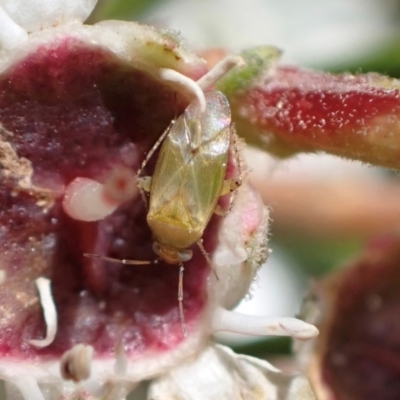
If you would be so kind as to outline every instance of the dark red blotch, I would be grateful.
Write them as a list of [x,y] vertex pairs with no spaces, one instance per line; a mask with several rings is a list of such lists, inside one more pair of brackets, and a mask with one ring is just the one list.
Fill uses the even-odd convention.
[[[156,256],[152,250],[152,236],[146,222],[146,209],[141,199],[125,204],[109,217],[97,223],[76,222],[65,214],[61,206],[63,188],[76,177],[87,177],[103,181],[115,166],[125,166],[136,172],[145,154],[179,111],[183,110],[185,103],[170,89],[147,74],[119,61],[102,48],[89,47],[71,38],[55,44],[44,46],[3,74],[0,80],[0,140],[11,144],[18,156],[29,159],[34,170],[33,181],[37,191],[19,190],[16,179],[3,176],[0,186],[0,250],[3,254],[2,267],[6,272],[6,281],[0,288],[0,352],[1,356],[28,357],[37,355],[58,356],[76,343],[93,344],[97,355],[112,356],[120,340],[129,354],[139,356],[147,349],[166,350],[172,348],[183,339],[178,312],[178,266],[169,266],[161,262],[148,266],[125,266],[82,257],[84,252],[106,254],[112,257],[154,261]],[[190,324],[201,312],[206,302],[206,280],[210,268],[195,247],[193,260],[187,263],[184,278],[184,304],[186,321]],[[40,351],[26,341],[45,337],[45,326],[34,283],[36,276],[50,277],[59,318],[57,338],[52,345]],[[212,221],[204,238],[207,250],[212,252],[216,238],[218,218]],[[56,199],[54,205],[47,210],[37,204],[39,194],[47,191]],[[156,155],[145,172],[151,174]]]

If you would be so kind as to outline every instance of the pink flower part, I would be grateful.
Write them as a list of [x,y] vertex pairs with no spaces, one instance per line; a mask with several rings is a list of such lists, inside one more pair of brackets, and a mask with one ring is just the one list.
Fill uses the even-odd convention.
[[248,135],[249,139],[278,155],[287,155],[299,151],[316,151],[321,150],[338,155],[388,167],[399,167],[400,137],[400,86],[399,81],[375,74],[353,75],[347,74],[339,75],[310,71],[289,67],[279,67],[268,72],[266,77],[236,99],[233,106],[234,118],[238,119],[241,134]]
[[[2,219],[6,265],[11,262],[12,270],[6,268],[7,282],[3,287],[5,298],[3,305],[13,304],[13,314],[3,327],[0,351],[3,356],[59,355],[75,343],[92,343],[98,353],[109,354],[115,350],[115,336],[128,341],[130,353],[139,355],[146,349],[168,350],[181,340],[179,325],[167,335],[164,329],[176,319],[176,288],[179,269],[156,265],[145,267],[125,267],[84,258],[83,253],[107,253],[118,258],[154,260],[155,256],[151,249],[151,234],[145,222],[146,211],[141,199],[123,205],[108,218],[97,223],[84,223],[71,220],[60,207],[61,197],[52,189],[69,183],[78,176],[102,181],[118,165],[138,169],[141,155],[151,146],[173,117],[175,105],[179,110],[182,103],[167,86],[163,87],[144,72],[118,64],[117,60],[101,49],[91,49],[76,41],[67,38],[50,46],[44,46],[7,72],[0,83],[0,118],[2,125],[2,142],[10,145],[20,157],[29,161],[33,171],[32,180],[35,190],[17,188],[14,176],[3,181],[1,193],[3,208]],[[43,336],[43,323],[35,289],[29,279],[39,274],[49,276],[59,316],[58,333],[53,345],[41,350],[27,345],[27,340]],[[195,319],[206,303],[204,283],[208,267],[197,256],[188,266],[185,278],[185,289],[188,320]],[[46,210],[38,202],[45,191],[47,195]],[[209,251],[215,245],[211,233]],[[14,331],[7,328],[9,322]],[[38,315],[33,318],[34,309]]]

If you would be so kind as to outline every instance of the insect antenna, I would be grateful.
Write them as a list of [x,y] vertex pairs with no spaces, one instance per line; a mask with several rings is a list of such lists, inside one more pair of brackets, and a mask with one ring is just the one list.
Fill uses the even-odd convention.
[[186,338],[188,336],[186,324],[184,315],[183,302],[183,284],[184,266],[182,262],[178,265],[180,265],[179,273],[178,290],[179,313],[179,317],[181,322],[181,326],[183,335]]
[[86,257],[90,258],[101,259],[105,261],[106,261],[128,265],[148,265],[152,263],[152,261],[131,260],[125,259],[120,259],[103,256],[98,254],[84,253],[83,255]]
[[173,119],[165,130],[155,143],[147,154],[140,167],[137,173],[137,175],[139,178],[142,172],[142,171],[154,153],[163,141],[175,123],[176,119]]

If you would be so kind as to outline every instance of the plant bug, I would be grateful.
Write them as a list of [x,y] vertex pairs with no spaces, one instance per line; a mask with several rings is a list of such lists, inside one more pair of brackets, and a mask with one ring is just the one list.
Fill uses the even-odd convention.
[[[197,83],[173,70],[162,70],[164,78],[184,87],[194,94],[195,99],[188,105],[183,114],[173,121],[160,137],[147,155],[137,174],[138,187],[149,194],[147,221],[154,237],[153,249],[160,259],[171,265],[180,265],[178,291],[179,312],[183,334],[187,336],[183,307],[183,285],[184,263],[192,258],[192,251],[190,247],[197,243],[210,265],[211,261],[202,244],[203,233],[214,212],[221,213],[218,207],[220,197],[235,191],[241,183],[240,163],[237,159],[238,180],[225,180],[230,149],[234,143],[235,133],[231,120],[230,106],[226,97],[219,91],[203,91],[217,80],[222,75],[233,67],[243,62],[240,57],[227,57]],[[160,150],[152,177],[140,177],[141,173],[154,153],[160,146]],[[125,264],[145,264],[147,261],[120,260],[107,257],[85,254],[87,255]]]
[[209,258],[201,243],[203,233],[214,212],[218,209],[217,204],[220,197],[233,191],[240,185],[240,176],[237,181],[225,180],[231,139],[235,133],[231,124],[229,103],[224,95],[217,91],[205,92],[206,104],[206,112],[202,113],[198,102],[193,101],[169,129],[160,150],[155,169],[152,177],[139,178],[139,186],[149,192],[150,197],[147,221],[155,239],[153,249],[160,258],[169,264],[180,264],[178,301],[183,328],[186,337],[183,311],[183,282],[184,262],[192,258],[191,246],[197,243],[209,262]]

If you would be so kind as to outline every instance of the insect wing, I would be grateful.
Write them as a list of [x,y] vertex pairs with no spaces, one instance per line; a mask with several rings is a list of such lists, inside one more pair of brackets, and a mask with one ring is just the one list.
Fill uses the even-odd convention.
[[[220,196],[226,172],[231,134],[231,123],[230,106],[225,96],[221,92],[215,91],[205,93],[207,105],[206,112],[202,115],[199,109],[189,108],[187,113],[188,117],[188,121],[199,119],[201,128],[201,145],[192,150],[188,173],[189,175],[186,188],[187,197],[186,202],[190,205],[191,215],[194,221],[198,224],[206,225],[211,217]],[[192,128],[193,143],[196,143],[198,130]]]
[[205,93],[207,105],[206,113],[202,113],[197,102],[191,103],[175,123],[162,146],[152,180],[149,216],[176,225],[183,225],[188,232],[197,232],[200,238],[204,229],[212,214],[220,195],[226,171],[230,138],[230,109],[228,101],[222,93],[215,91]]
[[[184,198],[182,196],[183,184],[187,179],[187,166],[185,162],[183,149],[171,140],[168,134],[161,148],[152,179],[150,195],[150,200],[149,217],[153,219],[163,220],[164,222],[179,225],[184,225],[187,229],[191,229],[191,219],[185,205]],[[171,130],[172,133],[177,127],[179,118]]]
[[[188,208],[185,203],[184,188],[184,183],[187,178],[187,168],[183,155],[182,149],[171,142],[168,135],[161,148],[152,179],[150,195],[149,211],[147,215],[147,220],[156,241],[171,248],[182,249],[189,247],[194,243],[202,236],[202,232],[197,230]],[[176,123],[173,128],[176,129]]]

